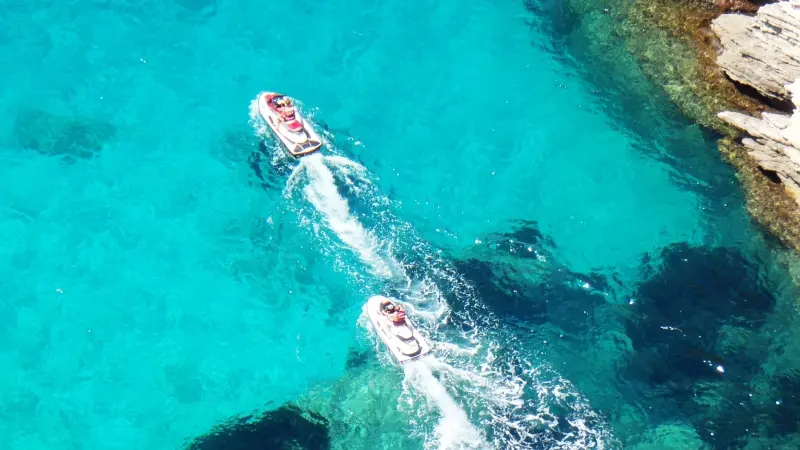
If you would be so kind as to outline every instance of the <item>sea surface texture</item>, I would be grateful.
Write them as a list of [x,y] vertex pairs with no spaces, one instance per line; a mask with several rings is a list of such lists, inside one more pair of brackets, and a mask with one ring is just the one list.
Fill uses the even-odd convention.
[[[4,2],[0,20],[0,286],[0,449],[207,449],[681,449],[792,448],[800,418],[800,327],[796,324],[798,294],[785,253],[748,218],[738,181],[715,149],[714,137],[685,119],[622,57],[617,68],[631,67],[629,79],[605,77],[609,70],[588,57],[592,30],[579,27],[555,1],[327,1],[283,2],[217,0]],[[322,151],[299,161],[285,155],[259,117],[253,103],[263,90],[290,94],[326,142]],[[362,308],[373,294],[401,300],[433,349],[431,356],[399,366],[371,327]]]

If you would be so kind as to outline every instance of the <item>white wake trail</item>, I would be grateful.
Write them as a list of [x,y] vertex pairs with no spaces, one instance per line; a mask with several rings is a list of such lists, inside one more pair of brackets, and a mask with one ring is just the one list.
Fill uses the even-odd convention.
[[465,411],[455,401],[449,394],[444,386],[434,375],[431,369],[437,365],[433,356],[427,356],[420,359],[406,363],[404,369],[407,381],[416,389],[422,393],[437,406],[441,414],[441,418],[436,428],[437,447],[441,450],[472,449],[487,449],[491,448],[485,441],[484,437],[470,422]]
[[[427,405],[440,412],[434,435],[426,439],[426,448],[445,450],[497,448],[605,448],[605,441],[613,439],[599,417],[571,384],[544,365],[529,362],[524,354],[518,354],[500,326],[492,322],[479,326],[472,314],[492,316],[482,308],[473,287],[437,250],[421,239],[412,226],[394,216],[390,199],[381,193],[365,167],[339,154],[338,150],[326,141],[327,155],[319,153],[300,158],[286,183],[284,194],[288,200],[300,191],[313,208],[312,219],[303,213],[309,210],[292,201],[302,221],[318,236],[326,251],[329,244],[335,245],[334,257],[338,259],[344,246],[355,254],[371,273],[385,280],[403,281],[392,286],[402,297],[420,329],[428,338],[440,340],[436,347],[438,359],[432,355],[404,366],[406,387],[425,397]],[[363,203],[372,208],[370,218],[377,218],[371,228],[366,228],[352,211],[348,200],[340,194],[337,183],[356,197],[356,205]],[[479,416],[479,423],[491,429],[492,447],[486,443],[486,437],[471,424],[465,409],[450,396],[447,389],[455,389],[467,410]],[[419,270],[412,279],[394,255],[393,244],[405,255],[413,255],[409,267]],[[255,103],[250,108],[257,135],[267,138],[270,132],[258,119]],[[445,293],[462,301],[461,312],[451,312]],[[439,326],[453,323],[454,318],[467,327]],[[320,233],[321,224],[337,238],[331,240],[327,232]],[[282,149],[277,147],[273,163],[283,155]],[[355,273],[350,260],[343,265]],[[416,418],[409,417],[416,431]],[[424,416],[427,411],[415,411]]]
[[387,278],[393,277],[395,273],[390,265],[381,256],[379,252],[379,241],[359,223],[357,219],[351,214],[347,200],[340,195],[336,186],[333,174],[325,164],[321,154],[313,154],[301,159],[301,165],[306,169],[309,180],[302,190],[313,207],[323,215],[327,226],[347,245],[357,253],[362,261],[369,266],[376,275]]

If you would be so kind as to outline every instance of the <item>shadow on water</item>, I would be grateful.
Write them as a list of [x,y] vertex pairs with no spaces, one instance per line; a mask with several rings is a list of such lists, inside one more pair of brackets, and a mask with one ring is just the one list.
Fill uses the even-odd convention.
[[235,418],[216,426],[207,434],[196,438],[184,448],[189,450],[330,450],[329,422],[323,417],[315,413],[303,410],[293,405],[285,405],[276,410],[268,412],[259,417],[248,416]]
[[260,141],[258,145],[258,150],[252,152],[248,158],[248,164],[255,175],[262,181],[262,186],[265,190],[274,189],[282,189],[285,185],[287,179],[297,162],[293,160],[284,159],[274,165],[271,161],[272,157],[272,149],[268,148],[264,142]]

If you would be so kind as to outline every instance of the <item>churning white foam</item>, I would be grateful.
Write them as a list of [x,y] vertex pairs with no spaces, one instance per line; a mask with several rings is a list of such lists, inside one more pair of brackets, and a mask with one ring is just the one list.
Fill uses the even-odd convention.
[[[351,213],[347,200],[339,193],[333,173],[327,164],[335,165],[347,174],[366,174],[366,168],[343,157],[335,156],[324,156],[320,153],[315,153],[299,159],[299,163],[293,170],[284,187],[284,195],[290,198],[296,188],[305,180],[302,190],[304,196],[321,215],[325,226],[336,234],[341,241],[359,256],[362,262],[366,264],[374,274],[383,278],[404,278],[405,274],[400,265],[391,255],[389,249],[381,248],[381,244],[372,233],[365,229],[355,216]],[[260,117],[257,98],[250,103],[251,123],[258,137],[265,138],[270,134],[268,128]],[[278,150],[276,158],[283,153]],[[319,227],[311,227],[316,231]]]
[[301,165],[305,168],[308,175],[308,183],[302,188],[307,199],[324,217],[325,225],[335,233],[343,242],[357,253],[363,262],[369,266],[375,274],[384,277],[393,277],[392,269],[378,252],[379,243],[375,237],[361,225],[357,219],[351,214],[347,201],[339,193],[332,173],[324,163],[322,155],[318,154],[313,154],[301,159]]
[[458,405],[454,399],[450,396],[445,387],[434,375],[431,368],[435,366],[433,356],[427,355],[426,357],[406,363],[404,367],[407,382],[433,402],[439,410],[441,416],[435,431],[435,444],[440,450],[459,449],[486,449],[491,448],[486,442],[483,436],[470,422],[464,409]]
[[[438,358],[432,355],[404,366],[407,383],[439,409],[440,417],[432,445],[442,449],[490,448],[481,432],[472,425],[464,409],[448,394],[447,387],[462,393],[462,402],[481,416],[481,423],[493,430],[491,441],[494,448],[604,448],[608,437],[606,427],[587,403],[568,382],[549,369],[509,355],[518,355],[512,342],[506,341],[497,324],[486,329],[469,319],[480,304],[466,281],[441,255],[418,237],[409,224],[394,218],[387,208],[392,202],[377,190],[364,166],[336,154],[338,149],[330,148],[326,155],[318,153],[301,158],[287,181],[284,194],[288,199],[302,186],[303,196],[320,215],[324,224],[376,275],[385,279],[404,279],[407,285],[403,297],[416,324],[427,337],[438,340],[435,346]],[[347,200],[340,194],[336,184],[337,178],[357,196],[367,200],[381,219],[375,230],[367,230],[352,213]],[[391,244],[402,243],[406,250],[425,262],[424,275],[411,279],[392,254]],[[441,289],[455,294],[463,303],[459,320],[467,325],[462,329],[449,327],[439,328],[450,311]],[[267,128],[258,121],[256,101],[251,106],[254,127],[259,136],[266,138]],[[309,224],[322,239],[318,221]]]

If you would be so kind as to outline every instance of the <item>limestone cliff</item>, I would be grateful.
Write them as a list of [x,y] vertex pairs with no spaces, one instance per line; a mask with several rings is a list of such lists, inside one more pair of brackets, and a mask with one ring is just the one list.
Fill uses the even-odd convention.
[[719,37],[722,50],[717,59],[718,63],[730,78],[755,89],[763,96],[783,103],[791,97],[786,87],[800,76],[800,1],[790,0],[762,6],[755,15],[735,14],[724,14],[714,20],[711,27],[715,34]]
[[[742,144],[747,148],[749,153],[764,170],[775,173],[780,180],[785,186],[789,194],[800,204],[800,115],[795,113],[791,116],[787,115],[767,112],[762,113],[760,119],[742,113],[726,111],[719,114],[720,118],[730,124],[744,131],[751,137],[742,138]],[[800,82],[796,82],[786,87],[800,94]],[[794,99],[795,105],[800,101],[800,95],[795,95]]]
[[[735,14],[723,14],[712,22],[711,28],[719,38],[721,48],[717,62],[730,78],[741,84],[751,88],[768,103],[777,108],[790,109],[793,103],[796,112],[800,99],[800,42],[800,0],[788,0],[762,6],[755,15]],[[800,206],[800,113],[762,112],[758,118],[738,112],[726,111],[718,114],[721,119],[746,133],[741,141],[748,153],[765,173],[777,179]]]

